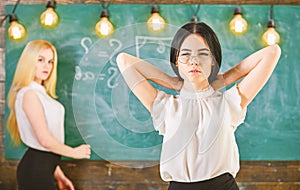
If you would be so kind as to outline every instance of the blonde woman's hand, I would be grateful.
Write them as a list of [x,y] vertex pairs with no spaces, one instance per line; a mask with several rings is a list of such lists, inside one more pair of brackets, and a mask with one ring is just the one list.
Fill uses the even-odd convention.
[[74,148],[74,154],[73,158],[78,159],[89,159],[91,154],[91,150],[90,145],[86,144],[83,144],[79,146]]
[[55,173],[54,171],[54,176],[57,181],[57,185],[59,190],[75,190],[74,186],[71,180],[67,177],[65,175],[61,169],[59,165],[56,168]]
[[59,189],[60,190],[75,190],[74,186],[70,179],[65,176],[63,176],[65,177],[57,178],[57,185]]

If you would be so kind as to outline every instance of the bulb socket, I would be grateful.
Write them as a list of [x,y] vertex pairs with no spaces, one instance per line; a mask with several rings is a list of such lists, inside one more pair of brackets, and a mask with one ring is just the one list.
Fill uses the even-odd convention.
[[266,27],[271,28],[275,28],[275,21],[272,19],[271,18],[268,22],[268,26]]
[[103,9],[101,13],[101,17],[100,15],[101,19],[103,17],[107,17],[108,18],[109,17],[108,10],[107,9]]
[[234,11],[234,15],[240,14],[241,15],[242,15],[242,11],[240,7],[241,6],[237,6]]
[[11,13],[13,14],[9,14],[9,21],[10,23],[14,21],[18,21],[18,19],[16,15],[17,14]]
[[157,5],[152,5],[151,14],[155,13],[159,13],[159,11]]
[[55,9],[56,5],[56,4],[55,0],[51,0],[50,2],[49,0],[46,6],[46,8],[51,8]]

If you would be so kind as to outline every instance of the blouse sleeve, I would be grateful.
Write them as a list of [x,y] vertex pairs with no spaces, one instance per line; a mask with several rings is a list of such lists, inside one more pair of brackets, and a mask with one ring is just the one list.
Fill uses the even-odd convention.
[[156,97],[153,103],[152,108],[151,115],[153,123],[155,130],[159,131],[160,136],[165,134],[165,124],[166,114],[167,110],[166,110],[169,106],[168,99],[171,96],[162,91],[158,90],[157,96]]
[[235,128],[244,122],[246,115],[247,109],[242,109],[241,105],[241,97],[239,93],[236,85],[235,85],[225,92],[225,97],[228,104],[229,110],[230,114],[231,112],[232,122],[232,126]]

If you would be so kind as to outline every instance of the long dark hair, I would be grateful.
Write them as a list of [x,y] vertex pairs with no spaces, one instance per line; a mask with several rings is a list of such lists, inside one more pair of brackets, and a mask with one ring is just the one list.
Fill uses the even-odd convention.
[[181,46],[183,42],[186,37],[192,34],[197,34],[203,37],[206,42],[208,45],[214,59],[215,64],[214,65],[212,69],[212,71],[208,79],[209,83],[213,82],[215,79],[219,71],[221,65],[222,57],[221,47],[218,39],[214,31],[206,24],[202,22],[189,22],[181,27],[177,32],[174,37],[171,45],[170,56],[170,60],[173,71],[176,73],[180,80],[183,80],[179,73],[178,68],[176,65],[178,54]]

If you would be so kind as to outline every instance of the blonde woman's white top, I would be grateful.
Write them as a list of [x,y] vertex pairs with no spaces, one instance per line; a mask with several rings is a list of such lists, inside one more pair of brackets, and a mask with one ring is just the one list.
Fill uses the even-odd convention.
[[159,91],[152,108],[152,116],[154,127],[160,134],[164,136],[163,140],[160,163],[160,175],[164,181],[191,182],[195,182],[209,179],[224,173],[228,172],[235,177],[239,169],[239,153],[234,134],[236,127],[244,121],[246,114],[246,109],[242,110],[240,105],[241,98],[235,85],[225,92],[214,91],[212,87],[200,92],[189,92],[181,89],[180,95],[172,95]]
[[45,88],[41,85],[33,81],[29,86],[22,88],[17,94],[15,105],[16,117],[20,134],[21,139],[23,143],[29,147],[40,150],[45,151],[50,151],[40,145],[35,134],[31,125],[24,111],[22,106],[24,93],[29,90],[33,90],[37,94],[42,105],[48,129],[51,133],[59,142],[64,143],[64,116],[65,112],[64,108],[60,103],[49,96],[46,92]]

